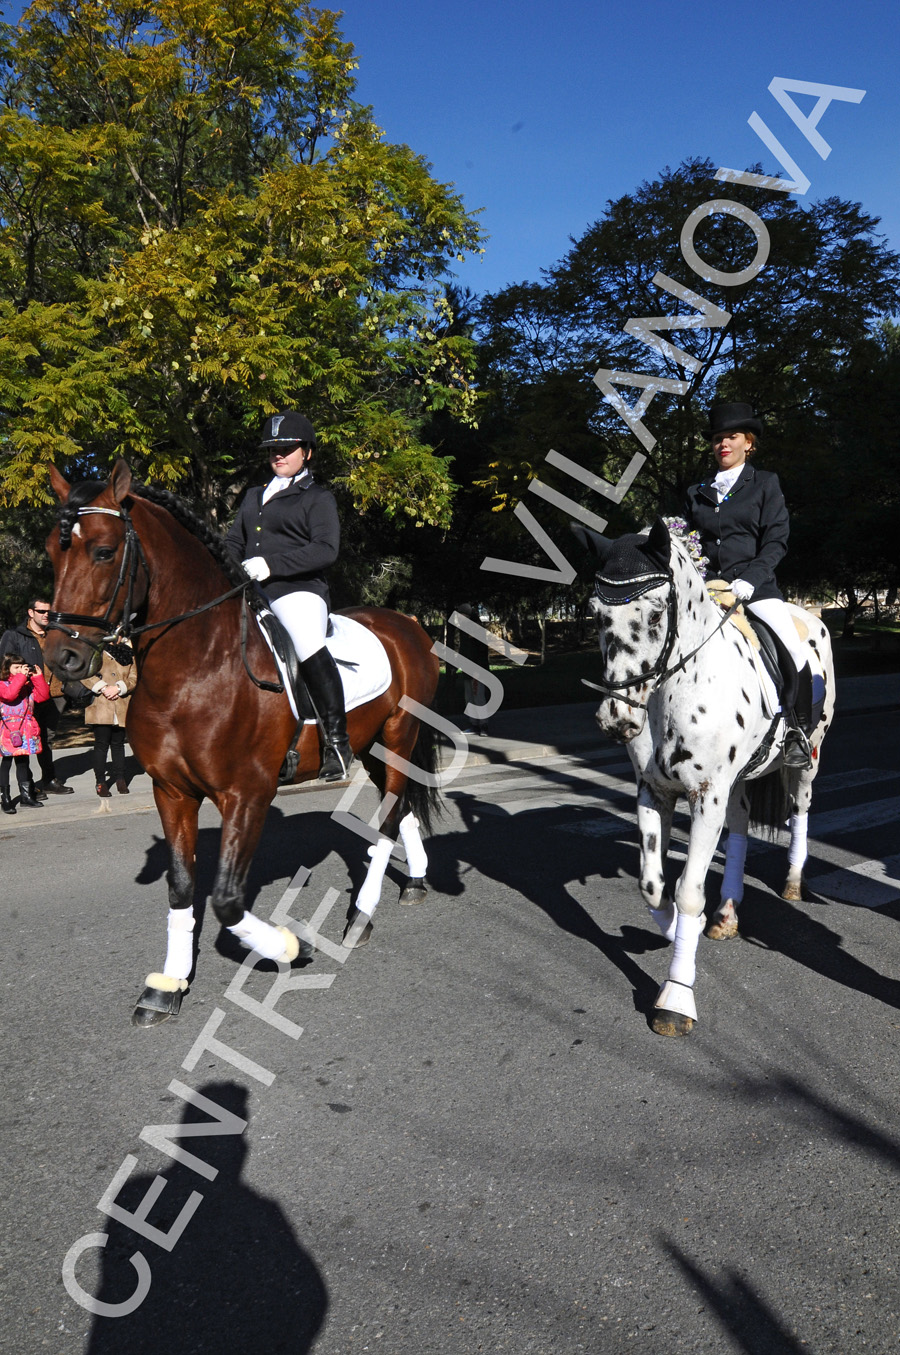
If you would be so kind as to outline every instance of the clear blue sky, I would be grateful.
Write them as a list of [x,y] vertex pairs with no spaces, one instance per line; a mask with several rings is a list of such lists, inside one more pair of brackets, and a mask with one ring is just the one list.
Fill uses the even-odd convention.
[[[405,142],[428,159],[440,180],[453,182],[491,237],[484,259],[460,266],[460,279],[478,293],[540,276],[603,211],[605,203],[686,158],[708,156],[718,165],[742,169],[761,159],[767,172],[781,172],[747,122],[756,110],[812,181],[806,199],[836,195],[858,201],[882,220],[882,232],[900,250],[900,4],[895,0],[759,0],[755,3],[659,0],[612,4],[607,0],[521,0],[514,5],[497,0],[381,0],[345,0],[343,27],[360,60],[358,93],[392,141]],[[825,161],[820,158],[767,91],[773,76],[864,89],[861,104],[833,103],[818,128],[833,150]],[[6,2],[5,16],[16,18],[23,6]],[[797,98],[805,111],[813,100]]]
[[[522,280],[536,280],[603,211],[605,203],[688,157],[708,156],[719,166],[742,169],[761,159],[767,173],[782,173],[747,121],[757,111],[812,182],[804,200],[835,195],[859,201],[876,216],[893,247],[900,250],[900,4],[895,0],[761,0],[754,4],[642,0],[614,5],[603,0],[559,0],[555,3],[458,0],[448,5],[425,0],[345,0],[343,29],[360,57],[359,93],[391,140],[406,142],[430,161],[438,179],[453,182],[491,236],[485,259],[460,268],[461,281],[479,293]],[[775,77],[865,89],[861,104],[833,103],[818,126],[832,153],[823,161],[767,90]],[[796,96],[805,113],[814,100]]]

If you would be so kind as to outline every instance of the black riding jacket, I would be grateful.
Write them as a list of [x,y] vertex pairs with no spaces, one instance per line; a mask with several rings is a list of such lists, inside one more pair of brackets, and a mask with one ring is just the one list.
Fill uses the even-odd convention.
[[686,509],[688,521],[700,534],[703,552],[709,559],[707,578],[731,581],[740,578],[754,586],[753,601],[783,597],[775,581],[775,570],[786,554],[789,532],[789,516],[777,475],[745,463],[740,475],[725,500],[720,504],[711,478],[689,488]]
[[311,591],[329,601],[329,593],[324,571],[337,559],[340,541],[340,528],[336,502],[331,492],[315,484],[311,474],[307,472],[262,504],[263,487],[252,488],[245,497],[226,539],[226,547],[237,563],[252,557],[263,557],[271,573],[261,586],[272,601],[296,591]]

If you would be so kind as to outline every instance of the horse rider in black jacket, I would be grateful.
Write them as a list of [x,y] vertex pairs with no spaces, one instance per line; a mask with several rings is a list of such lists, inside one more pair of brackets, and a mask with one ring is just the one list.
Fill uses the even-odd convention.
[[807,650],[800,638],[773,574],[786,553],[789,533],[789,515],[777,475],[750,465],[763,426],[748,403],[721,403],[710,409],[710,435],[719,472],[688,490],[687,520],[700,534],[703,552],[709,558],[708,577],[728,580],[735,596],[778,635],[797,668],[797,688],[792,707],[784,711],[787,729],[782,754],[786,766],[811,767],[812,681]]
[[273,477],[267,485],[249,490],[226,538],[227,549],[252,580],[262,584],[272,611],[287,629],[295,646],[307,686],[323,728],[324,746],[320,777],[328,781],[345,778],[352,756],[347,734],[343,688],[336,664],[325,644],[330,598],[324,571],[338,559],[340,528],[334,495],[315,483],[308,466],[316,444],[314,428],[304,416],[290,409],[266,420],[260,446],[267,450]]

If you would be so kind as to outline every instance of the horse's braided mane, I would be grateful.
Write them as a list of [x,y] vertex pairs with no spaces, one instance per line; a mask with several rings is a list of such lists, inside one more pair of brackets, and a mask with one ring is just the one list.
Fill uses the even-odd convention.
[[[145,499],[163,508],[208,550],[231,584],[236,587],[248,581],[243,571],[227,552],[223,538],[185,501],[171,491],[133,481],[128,492],[133,496]],[[70,547],[72,531],[80,509],[89,505],[108,487],[106,482],[91,480],[82,482],[73,487],[65,504],[61,506],[58,516],[61,546],[64,551]]]
[[209,551],[231,584],[236,587],[247,582],[247,576],[226,550],[224,538],[217,532],[184,500],[170,491],[154,486],[133,482],[130,488],[130,493],[162,507]]

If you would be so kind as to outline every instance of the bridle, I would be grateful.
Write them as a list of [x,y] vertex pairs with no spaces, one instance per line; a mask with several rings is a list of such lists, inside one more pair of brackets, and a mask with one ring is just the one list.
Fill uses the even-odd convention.
[[[690,659],[694,657],[725,624],[741,604],[737,598],[722,616],[717,626],[700,643],[670,667],[666,667],[677,636],[677,610],[673,574],[669,571],[666,577],[669,589],[666,611],[666,633],[663,645],[655,664],[646,671],[632,678],[616,683],[598,684],[582,677],[583,684],[609,698],[615,698],[623,691],[652,682],[647,702],[627,699],[626,705],[646,710],[649,703],[649,697],[664,680],[682,670]],[[613,602],[606,599],[604,603],[611,606],[625,605],[634,599],[629,598]]]
[[[254,585],[250,579],[234,587],[227,592],[195,609],[162,621],[136,626],[132,625],[134,592],[139,568],[143,567],[149,584],[152,576],[136,530],[127,510],[87,506],[77,510],[77,517],[100,514],[121,519],[125,529],[124,546],[118,578],[103,617],[64,612],[49,611],[47,629],[55,629],[87,646],[95,652],[92,668],[104,649],[123,662],[130,661],[130,654],[115,653],[117,646],[151,630],[164,628],[202,614],[230,598],[245,592]],[[123,587],[127,589],[121,621],[110,630],[111,618],[116,602]],[[99,640],[92,640],[73,627],[87,627],[105,632]]]

